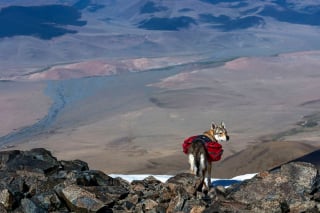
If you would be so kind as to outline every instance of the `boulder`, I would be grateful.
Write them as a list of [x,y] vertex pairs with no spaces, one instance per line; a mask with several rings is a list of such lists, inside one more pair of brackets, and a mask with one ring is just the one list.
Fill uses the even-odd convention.
[[36,176],[44,174],[44,175],[57,170],[60,166],[60,165],[56,158],[52,156],[51,152],[47,150],[40,148],[36,148],[38,149],[33,149],[29,151],[16,151],[0,152],[1,166],[1,170],[14,171],[23,175],[32,176],[30,175]]
[[76,185],[71,185],[62,189],[62,195],[64,200],[72,211],[79,212],[96,212],[104,208],[105,204],[100,200],[96,198],[95,194],[92,193]]
[[6,210],[11,210],[13,206],[14,202],[14,198],[12,193],[7,189],[4,189],[0,190],[0,202]]
[[227,195],[227,199],[246,205],[248,210],[255,212],[282,212],[287,210],[300,212],[311,211],[316,205],[315,201],[312,200],[311,192],[314,191],[314,187],[319,179],[318,172],[315,166],[309,163],[299,162],[294,162],[283,165],[277,170],[261,172],[253,178],[242,183],[237,187],[236,187]]
[[21,206],[23,210],[24,213],[46,213],[47,211],[39,206],[34,202],[31,199],[25,198],[21,200]]
[[82,171],[89,170],[88,164],[86,162],[79,160],[75,160],[69,161],[61,160],[60,162],[63,169],[63,170],[70,171],[74,170],[77,171]]
[[181,187],[189,194],[195,195],[196,193],[202,185],[201,180],[201,178],[189,173],[180,173],[173,177],[168,179],[166,183],[168,184],[169,188],[173,191],[178,191],[174,188],[178,187]]

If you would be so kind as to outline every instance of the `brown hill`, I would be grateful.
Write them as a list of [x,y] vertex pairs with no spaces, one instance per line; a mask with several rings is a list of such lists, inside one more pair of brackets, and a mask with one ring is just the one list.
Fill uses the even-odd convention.
[[[246,149],[213,164],[212,178],[232,178],[232,177],[249,173],[255,173],[261,171],[270,169],[308,154],[316,150],[318,148],[305,143],[284,141],[279,141],[275,142],[266,142],[247,147]],[[189,168],[187,156],[182,153],[182,151],[166,157],[155,158],[148,160],[147,166],[140,169],[135,169],[126,172],[131,173],[163,174],[164,172],[168,174],[176,174],[182,172],[187,172]],[[312,164],[315,160],[311,161]]]
[[270,142],[260,143],[256,145],[250,146],[236,154],[223,160],[223,161],[217,163],[213,171],[213,176],[228,178],[243,174],[251,173],[255,173],[262,170],[268,170],[275,167],[287,162],[305,155],[316,150],[317,148],[309,144],[300,142],[286,141],[277,141],[275,142]]

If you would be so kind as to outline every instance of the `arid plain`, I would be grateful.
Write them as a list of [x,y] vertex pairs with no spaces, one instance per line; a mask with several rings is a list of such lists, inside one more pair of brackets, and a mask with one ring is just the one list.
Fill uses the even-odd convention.
[[[230,142],[223,144],[224,150],[223,160],[216,162],[213,173],[214,177],[227,177],[269,168],[316,150],[320,147],[319,125],[313,125],[319,122],[320,92],[320,52],[311,51],[283,54],[270,57],[247,57],[235,59],[222,64],[201,66],[185,66],[175,72],[155,71],[129,73],[117,76],[91,78],[74,86],[69,83],[64,84],[64,90],[68,90],[70,97],[64,96],[66,105],[45,132],[28,137],[15,143],[9,149],[27,149],[42,147],[49,149],[60,159],[80,159],[89,163],[90,168],[102,170],[107,173],[137,173],[170,174],[188,170],[187,157],[182,153],[181,144],[186,137],[203,133],[210,125],[211,121],[226,123],[231,138]],[[6,87],[1,94],[1,106],[0,117],[9,120],[2,127],[1,135],[17,130],[27,125],[31,125],[45,115],[50,108],[51,101],[45,94],[45,84],[30,79],[19,83],[15,82],[5,82]],[[71,100],[79,86],[89,88],[102,83],[99,88],[76,100]],[[10,103],[27,107],[9,107]],[[123,84],[112,84],[114,80]],[[12,91],[9,86],[16,88]],[[6,145],[2,149],[8,149]]]

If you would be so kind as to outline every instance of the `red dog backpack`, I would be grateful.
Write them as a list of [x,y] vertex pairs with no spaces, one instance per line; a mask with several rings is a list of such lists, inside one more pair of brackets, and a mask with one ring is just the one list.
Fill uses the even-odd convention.
[[192,142],[196,139],[201,140],[204,144],[206,148],[208,155],[208,159],[210,162],[214,161],[218,161],[221,159],[223,152],[222,145],[219,143],[215,141],[212,141],[207,137],[203,135],[199,135],[197,136],[192,136],[184,140],[183,145],[182,143],[183,152],[186,154],[188,154],[188,150]]

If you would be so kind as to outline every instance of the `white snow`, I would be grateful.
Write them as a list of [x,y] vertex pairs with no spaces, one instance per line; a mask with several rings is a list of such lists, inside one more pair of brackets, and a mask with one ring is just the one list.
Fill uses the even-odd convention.
[[[152,176],[162,182],[166,182],[169,178],[173,177],[173,175],[162,175],[142,174],[133,174],[131,175],[115,174],[108,175],[114,178],[119,177],[129,182],[131,182],[134,180],[142,180],[149,176]],[[234,177],[230,179],[221,179],[213,178],[211,179],[212,183],[214,186],[221,185],[225,187],[227,187],[231,185],[232,184],[244,181],[245,180],[250,179],[256,175],[256,173],[252,173],[254,174],[247,174]]]

